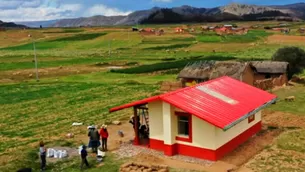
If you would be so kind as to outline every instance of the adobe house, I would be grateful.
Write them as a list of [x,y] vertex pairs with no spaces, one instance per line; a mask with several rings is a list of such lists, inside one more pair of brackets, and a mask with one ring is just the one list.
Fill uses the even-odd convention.
[[229,76],[238,80],[246,83],[250,85],[254,85],[254,72],[249,64],[249,63],[236,62],[230,61],[199,61],[192,63],[188,64],[185,68],[180,71],[177,78],[181,80],[183,87],[187,86],[191,86],[196,84],[223,76]]
[[288,76],[287,76],[289,69],[289,64],[288,62],[268,61],[252,61],[250,64],[250,65],[254,72],[254,80],[257,81],[261,80],[270,79],[274,81],[274,86],[281,86],[287,83],[288,81]]
[[[243,82],[253,86],[263,89],[267,89],[271,88],[275,86],[282,86],[288,82],[287,73],[289,69],[289,63],[285,62],[269,61],[255,61],[245,62],[223,61],[199,61],[187,65],[184,69],[181,70],[177,77],[182,83],[183,87],[195,85],[195,84],[217,78],[223,76],[229,76]],[[269,82],[268,87],[262,86],[258,86],[257,82]]]
[[[262,125],[261,120],[261,110],[276,101],[276,96],[232,78],[225,76],[190,87],[182,88],[178,90],[171,92],[137,101],[110,109],[109,111],[113,112],[127,108],[134,107],[135,129],[135,134],[134,145],[145,145],[151,149],[162,151],[165,155],[170,156],[178,154],[215,161],[220,159],[261,130]],[[139,135],[137,121],[138,109],[145,107],[149,115],[149,133],[148,142],[143,142]]]

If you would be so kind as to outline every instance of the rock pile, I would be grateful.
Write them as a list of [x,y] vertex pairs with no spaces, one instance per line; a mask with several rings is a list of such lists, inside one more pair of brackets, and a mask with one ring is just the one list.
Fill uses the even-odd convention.
[[127,164],[123,164],[120,169],[120,172],[169,172],[169,168],[168,166],[158,165],[151,165],[140,163],[125,163]]

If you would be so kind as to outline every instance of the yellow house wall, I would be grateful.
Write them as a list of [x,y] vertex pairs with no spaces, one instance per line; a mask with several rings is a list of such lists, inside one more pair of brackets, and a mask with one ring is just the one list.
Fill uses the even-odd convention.
[[[214,150],[216,145],[215,144],[216,139],[215,136],[216,131],[216,127],[208,123],[203,120],[196,117],[197,116],[192,115],[192,143],[188,142],[178,141],[175,142],[181,144],[182,144],[190,146],[200,147],[203,148],[210,149]],[[178,136],[178,128],[177,123],[178,125],[178,119],[174,112],[176,111],[181,112],[185,112],[179,108],[173,107],[174,110],[172,115],[175,117],[173,122],[175,125],[175,131],[172,133],[176,136],[174,137]]]
[[153,101],[155,102],[151,102],[148,104],[149,112],[149,120],[150,134],[150,138],[158,140],[163,140],[163,116],[162,101]]
[[261,121],[261,112],[255,113],[255,120],[248,124],[248,118],[228,130],[224,131],[208,123],[203,120],[196,117],[197,116],[192,115],[192,143],[180,141],[175,140],[178,135],[178,122],[176,114],[175,116],[175,111],[184,112],[184,111],[173,106],[165,102],[159,101],[148,103],[149,111],[150,139],[163,140],[164,144],[171,145],[176,143],[191,146],[203,148],[208,149],[215,150],[222,146],[234,138],[254,125]]
[[259,112],[255,114],[255,120],[250,123],[248,123],[248,118],[247,118],[241,122],[234,126],[228,130],[226,131],[221,130],[223,129],[216,128],[216,149],[217,149],[227,143],[231,140],[245,131],[256,124],[261,121],[261,111],[259,111]]

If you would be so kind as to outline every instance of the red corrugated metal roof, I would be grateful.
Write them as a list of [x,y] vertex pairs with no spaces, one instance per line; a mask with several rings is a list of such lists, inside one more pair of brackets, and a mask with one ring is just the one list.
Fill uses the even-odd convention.
[[[222,129],[228,129],[250,115],[257,112],[260,108],[273,102],[276,98],[276,96],[267,92],[254,87],[229,77],[225,76],[220,78],[202,83],[192,87],[183,88],[178,90],[149,98],[114,108],[110,109],[111,112],[157,100],[162,100],[196,116],[201,119],[206,121]],[[201,87],[204,87],[202,92]]]

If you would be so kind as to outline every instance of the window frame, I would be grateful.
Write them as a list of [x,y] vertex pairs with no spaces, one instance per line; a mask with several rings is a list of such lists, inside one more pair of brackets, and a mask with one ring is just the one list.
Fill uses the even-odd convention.
[[255,114],[254,114],[248,117],[248,123],[250,123],[254,121],[255,119]]
[[[176,139],[177,141],[190,142],[191,144],[192,140],[192,115],[188,113],[182,112],[175,112],[175,114],[177,118],[177,134]],[[179,135],[178,131],[179,129],[178,130],[179,126],[179,118],[180,116],[187,117],[188,117],[188,124],[189,122],[188,129],[189,134],[190,135],[186,136]]]

